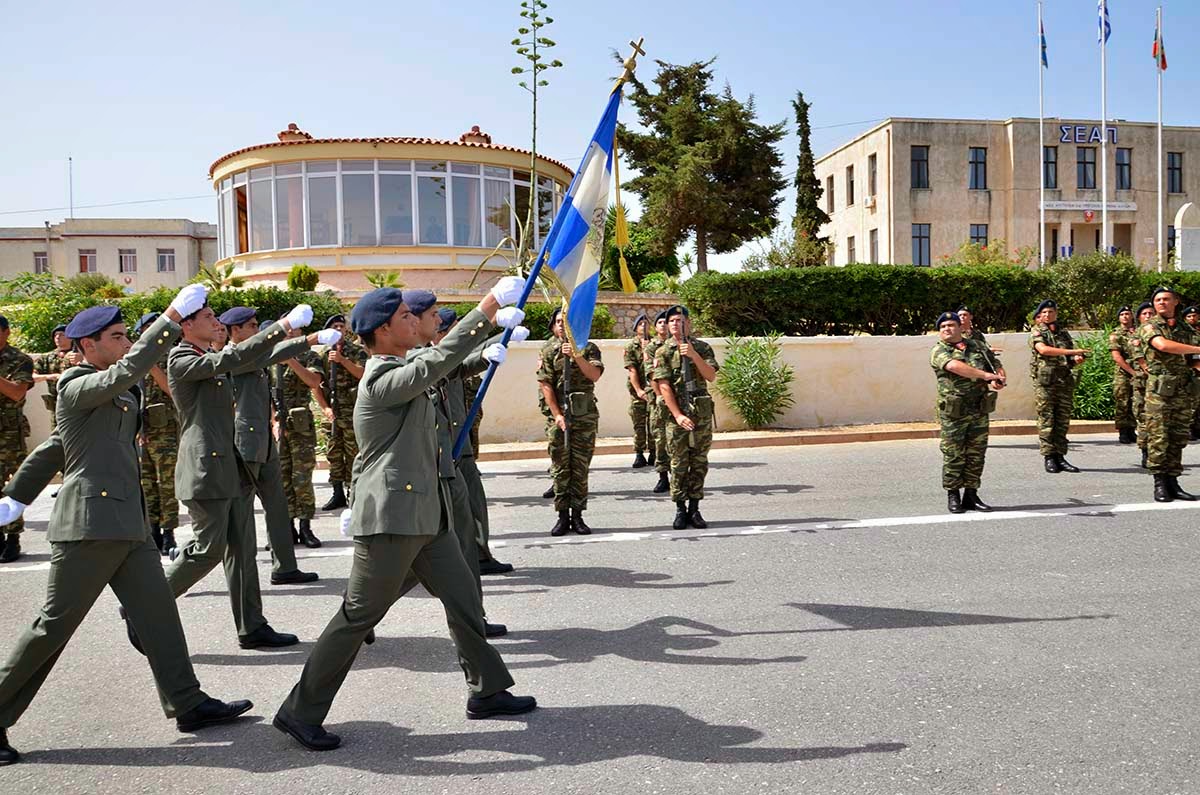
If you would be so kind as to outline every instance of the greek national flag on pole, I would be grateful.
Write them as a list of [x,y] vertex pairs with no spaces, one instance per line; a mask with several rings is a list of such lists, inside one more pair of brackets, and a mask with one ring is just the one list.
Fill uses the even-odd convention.
[[1043,68],[1048,68],[1047,45],[1044,27],[1044,23],[1040,23],[1040,37],[1041,59],[1041,64]]
[[578,169],[550,232],[546,265],[552,272],[566,304],[566,324],[573,345],[580,348],[588,342],[597,296],[605,225],[613,165],[612,160],[618,109],[622,93],[618,86],[611,94],[603,116]]
[[1111,24],[1110,26],[1107,4],[1107,0],[1098,0],[1098,43],[1106,43],[1110,36],[1111,32]]

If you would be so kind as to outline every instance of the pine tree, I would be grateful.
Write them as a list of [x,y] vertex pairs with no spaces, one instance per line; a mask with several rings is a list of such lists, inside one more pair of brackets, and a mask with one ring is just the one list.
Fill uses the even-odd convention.
[[819,203],[823,193],[822,185],[815,175],[815,162],[811,146],[811,128],[809,118],[810,103],[805,100],[802,92],[797,91],[796,98],[792,103],[795,113],[796,128],[799,144],[797,167],[794,180],[796,191],[796,206],[793,221],[793,227],[796,233],[815,240],[821,226],[829,222],[829,217],[820,207]]

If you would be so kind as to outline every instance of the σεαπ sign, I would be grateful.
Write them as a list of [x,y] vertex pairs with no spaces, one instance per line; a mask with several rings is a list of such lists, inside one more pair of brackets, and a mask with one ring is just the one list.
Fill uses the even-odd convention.
[[[1099,143],[1103,141],[1102,127],[1098,125],[1060,125],[1060,143],[1074,143],[1078,144]],[[1109,141],[1115,145],[1118,141],[1118,135],[1116,126],[1107,126]]]

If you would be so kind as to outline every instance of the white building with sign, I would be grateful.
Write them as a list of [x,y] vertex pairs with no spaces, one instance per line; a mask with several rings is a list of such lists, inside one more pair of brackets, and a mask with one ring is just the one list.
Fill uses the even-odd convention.
[[[1039,153],[1039,120],[1019,118],[1004,121],[890,118],[824,156],[816,163],[816,174],[825,190],[820,203],[832,220],[820,233],[834,241],[833,264],[860,262],[931,265],[953,255],[965,241],[989,245],[1002,239],[1010,252],[1039,245],[1039,168],[1045,173],[1046,223],[1044,245],[1049,257],[1096,251],[1102,247],[1101,128],[1097,121],[1045,119],[1045,150]],[[1157,233],[1156,124],[1117,120],[1110,123],[1107,151],[1109,245],[1131,254],[1147,268],[1155,264],[1160,236],[1169,252],[1174,246],[1174,217],[1180,207],[1200,194],[1200,127],[1165,127],[1163,141],[1164,229]]]

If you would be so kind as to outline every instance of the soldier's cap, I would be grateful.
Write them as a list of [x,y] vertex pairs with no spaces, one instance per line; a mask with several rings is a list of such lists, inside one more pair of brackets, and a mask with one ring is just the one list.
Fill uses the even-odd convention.
[[1154,308],[1152,303],[1148,301],[1145,301],[1138,306],[1135,314],[1135,318],[1141,315],[1143,311],[1149,310],[1153,310]]
[[218,319],[220,323],[226,326],[240,325],[245,323],[256,317],[256,310],[252,307],[238,306],[230,309],[220,315]]
[[121,315],[120,308],[115,306],[96,306],[80,311],[67,326],[66,333],[73,341],[98,334],[108,327],[121,322]]
[[449,330],[458,319],[457,312],[451,308],[443,308],[438,310],[438,314],[440,319],[439,326],[439,332],[445,332]]
[[1172,287],[1165,285],[1160,285],[1153,290],[1150,297],[1150,302],[1153,302],[1154,298],[1159,294],[1165,292],[1173,294],[1178,297],[1177,291]]
[[323,327],[325,329],[329,329],[336,323],[346,323],[346,315],[338,313],[330,316],[325,323]]
[[639,324],[646,322],[648,323],[648,318],[646,313],[642,312],[636,317],[633,326],[635,332]]
[[1118,308],[1118,316],[1123,313],[1128,312],[1132,312],[1130,305],[1126,305]]
[[135,324],[133,329],[134,333],[139,334],[148,326],[157,320],[160,313],[156,312],[149,312],[142,315]]
[[65,332],[67,327],[66,323],[55,326],[52,332],[52,336],[61,332]]
[[1197,308],[1197,306],[1189,306],[1182,313],[1184,317],[1191,314],[1200,314],[1200,309]]
[[414,314],[421,315],[436,304],[436,295],[428,290],[420,289],[402,290],[403,301]]
[[934,328],[939,330],[942,324],[948,321],[952,321],[957,324],[961,324],[961,322],[957,312],[952,312],[946,311],[939,315]]
[[666,317],[668,320],[673,316],[682,314],[686,318],[690,317],[690,313],[686,307],[677,304],[668,308],[666,311]]
[[657,314],[655,318],[655,325],[660,321],[665,321],[667,318],[667,311],[668,310],[664,309]]
[[4,316],[0,314],[0,330],[8,330],[10,327],[8,319]]
[[385,287],[372,290],[364,295],[351,310],[350,323],[352,331],[359,335],[371,332],[386,324],[404,302],[403,293],[399,288]]
[[1057,304],[1053,299],[1045,299],[1038,304],[1035,310],[1034,315],[1035,317],[1040,314],[1044,310],[1050,308],[1058,309]]
[[969,308],[964,305],[958,308],[955,312],[960,314],[965,312],[973,316],[974,312]]

